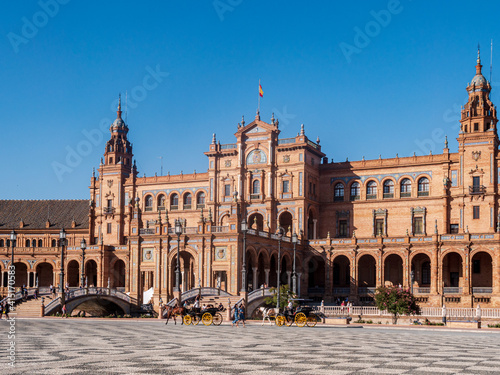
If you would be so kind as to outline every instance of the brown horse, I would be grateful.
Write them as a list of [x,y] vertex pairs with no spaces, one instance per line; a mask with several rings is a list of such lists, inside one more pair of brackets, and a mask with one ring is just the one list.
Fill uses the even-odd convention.
[[180,307],[176,305],[175,307],[166,306],[166,319],[167,319],[165,324],[168,324],[169,318],[173,318],[175,326],[176,324],[176,316],[180,315],[181,319],[181,324],[183,324],[183,323],[182,319],[185,314],[185,309],[184,307]]

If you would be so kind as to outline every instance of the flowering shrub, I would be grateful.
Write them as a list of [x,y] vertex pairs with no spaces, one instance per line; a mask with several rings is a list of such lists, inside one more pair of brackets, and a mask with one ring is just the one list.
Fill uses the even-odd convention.
[[420,308],[417,303],[415,298],[408,289],[398,288],[400,287],[391,286],[393,287],[378,287],[375,294],[375,302],[377,307],[381,310],[385,310],[393,315],[393,323],[395,324],[400,315],[416,315],[420,314]]

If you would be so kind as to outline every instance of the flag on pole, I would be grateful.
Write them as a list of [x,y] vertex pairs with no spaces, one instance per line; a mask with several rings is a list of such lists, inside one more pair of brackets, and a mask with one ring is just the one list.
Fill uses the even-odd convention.
[[263,90],[261,85],[259,82],[259,96],[262,97],[263,97]]

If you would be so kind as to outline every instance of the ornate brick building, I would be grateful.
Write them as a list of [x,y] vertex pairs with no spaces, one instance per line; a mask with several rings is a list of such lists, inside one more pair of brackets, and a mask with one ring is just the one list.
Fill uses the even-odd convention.
[[[185,291],[200,286],[218,287],[234,295],[242,291],[242,270],[246,271],[249,290],[277,283],[278,253],[280,249],[280,282],[291,285],[293,266],[292,232],[298,234],[296,265],[298,288],[300,295],[329,301],[344,297],[359,303],[369,303],[377,286],[391,284],[412,288],[423,304],[469,306],[479,301],[485,306],[500,306],[500,227],[498,178],[500,174],[496,109],[489,97],[491,86],[482,74],[479,53],[476,74],[466,88],[470,98],[462,110],[458,152],[451,153],[446,142],[442,154],[334,163],[329,163],[319,144],[308,139],[302,127],[296,138],[280,138],[279,120],[262,121],[259,112],[251,123],[238,123],[234,144],[220,144],[214,136],[207,152],[208,168],[205,173],[139,177],[128,136],[128,130],[119,107],[98,173],[90,179],[90,201],[3,201],[0,210],[0,249],[2,272],[9,265],[8,235],[13,227],[19,235],[15,252],[19,284],[55,284],[60,261],[57,237],[60,225],[67,228],[69,241],[65,262],[66,282],[73,286],[79,286],[81,263],[79,243],[83,237],[87,242],[85,277],[89,284],[122,288],[140,300],[145,290],[154,288],[154,302],[174,297],[176,259],[179,246],[181,290]],[[43,207],[54,203],[60,219],[53,219],[50,212],[44,217]],[[249,228],[245,235],[246,251],[243,255],[243,234],[239,226],[245,218]],[[182,221],[182,235],[174,234],[174,220]],[[280,227],[284,237],[275,235]]]

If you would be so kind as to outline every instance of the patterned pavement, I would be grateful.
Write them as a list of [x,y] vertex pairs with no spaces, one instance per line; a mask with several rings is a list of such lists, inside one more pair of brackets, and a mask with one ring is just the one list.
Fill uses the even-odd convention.
[[[166,326],[163,321],[153,320],[42,319],[22,319],[16,321],[16,368],[12,371],[2,362],[2,373],[37,374],[197,374],[243,373],[268,374],[287,373],[310,374],[498,374],[500,370],[500,333],[493,332],[408,329],[319,326],[313,328],[283,327],[247,323],[247,328],[224,325],[216,327],[172,325],[172,321]],[[7,337],[8,323],[4,319],[0,324],[0,345],[7,351],[9,341]]]

